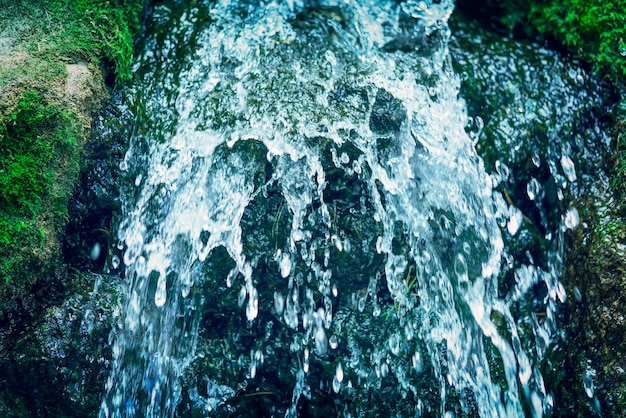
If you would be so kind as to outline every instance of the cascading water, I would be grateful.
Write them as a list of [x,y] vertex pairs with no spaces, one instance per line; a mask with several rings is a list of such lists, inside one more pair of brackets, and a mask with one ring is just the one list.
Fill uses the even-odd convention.
[[[552,338],[556,305],[564,296],[555,269],[546,272],[523,265],[507,296],[498,295],[498,276],[505,256],[501,228],[516,232],[522,215],[493,190],[500,179],[487,174],[465,129],[468,119],[448,57],[450,1],[221,1],[169,8],[156,6],[147,25],[155,26],[137,62],[133,89],[128,94],[136,119],[129,148],[121,167],[130,182],[123,194],[124,217],[119,234],[125,269],[126,297],[120,326],[113,334],[113,362],[100,417],[144,416],[148,417],[189,416],[341,415],[346,416],[540,416],[551,407],[537,363]],[[510,309],[510,301],[532,296],[530,282],[544,281],[548,291],[545,322],[533,321],[531,333],[538,343],[528,349]]]

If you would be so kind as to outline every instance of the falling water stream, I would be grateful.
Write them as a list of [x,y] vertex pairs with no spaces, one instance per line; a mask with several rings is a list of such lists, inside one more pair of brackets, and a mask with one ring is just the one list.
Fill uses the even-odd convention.
[[[488,173],[475,149],[475,138],[467,135],[468,117],[464,101],[459,97],[460,79],[452,70],[448,49],[452,1],[332,1],[220,1],[171,6],[157,5],[151,13],[126,102],[135,119],[128,149],[120,168],[128,181],[122,192],[123,213],[118,245],[124,270],[125,301],[119,327],[112,333],[113,359],[100,417],[245,416],[421,416],[540,417],[552,407],[538,364],[555,333],[555,311],[566,295],[559,281],[561,244],[555,245],[549,269],[521,262],[505,295],[499,292],[500,269],[507,259],[502,231],[514,235],[523,221],[521,212],[495,191],[505,176]],[[513,302],[536,297],[532,290],[539,281],[546,290],[541,311],[521,328],[510,309]],[[579,223],[575,208],[564,212],[554,236]],[[576,178],[574,164],[566,155],[560,160],[565,186]]]

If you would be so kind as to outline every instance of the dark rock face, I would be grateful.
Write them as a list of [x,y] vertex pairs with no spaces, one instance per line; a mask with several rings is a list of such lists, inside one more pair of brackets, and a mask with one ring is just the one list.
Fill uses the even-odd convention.
[[401,101],[396,98],[384,89],[379,89],[376,95],[375,101],[370,115],[369,126],[372,132],[381,135],[387,135],[399,131],[403,123],[407,118],[406,110]]
[[4,354],[1,359],[0,385],[3,389],[0,398],[0,411],[7,417],[82,416],[96,416],[107,375],[107,365],[111,356],[108,336],[116,318],[116,310],[119,310],[120,296],[119,284],[112,278],[85,274],[73,278],[74,283],[81,281],[80,288],[74,289],[74,293],[58,304],[51,307],[17,339],[10,352]]
[[120,213],[118,177],[119,173],[119,165],[124,153],[124,144],[123,137],[126,130],[122,126],[132,126],[131,122],[111,104],[110,104],[94,118],[93,129],[93,139],[85,145],[85,157],[82,161],[80,178],[68,205],[69,219],[64,238],[63,247],[64,261],[74,267],[82,270],[102,272],[107,259],[115,255],[109,251],[115,248],[116,244],[115,232],[112,227],[115,215]]
[[[556,53],[531,44],[507,39],[481,29],[457,16],[451,24],[453,36],[450,48],[455,69],[462,77],[461,93],[467,104],[469,116],[476,117],[467,129],[477,140],[476,146],[488,169],[502,180],[497,189],[524,214],[524,222],[516,238],[504,233],[514,265],[504,268],[503,287],[510,285],[517,263],[530,257],[536,266],[548,266],[558,257],[565,258],[560,279],[568,298],[558,309],[556,328],[562,330],[543,362],[542,371],[548,391],[554,398],[553,417],[622,416],[626,414],[624,359],[625,323],[624,301],[626,297],[624,282],[623,234],[618,226],[622,215],[606,187],[615,163],[610,153],[616,142],[612,137],[616,97],[611,89],[603,87],[576,63],[568,61]],[[574,232],[563,227],[563,215],[568,207],[576,207],[582,221]],[[549,235],[549,230],[566,236],[560,256],[555,250],[556,234]],[[563,155],[571,156],[576,172],[576,177],[566,171]],[[537,311],[538,306],[525,307],[521,304],[517,309]]]
[[68,207],[69,219],[62,248],[63,258],[58,257],[55,270],[42,269],[34,276],[39,278],[29,287],[12,283],[3,284],[0,318],[0,413],[5,417],[96,416],[99,408],[108,374],[108,365],[111,358],[111,347],[108,340],[122,303],[120,277],[104,273],[105,262],[120,251],[115,246],[111,224],[119,209],[117,201],[117,176],[119,161],[122,154],[121,130],[102,125],[105,119],[125,124],[123,114],[112,115],[112,106],[107,108],[95,119],[94,134],[85,146],[80,178]]
[[[87,145],[91,157],[84,161],[80,183],[70,206],[70,221],[64,246],[64,261],[72,268],[88,273],[70,274],[62,267],[52,277],[57,290],[52,296],[48,286],[34,286],[32,293],[22,291],[2,308],[0,328],[0,415],[8,417],[69,416],[96,416],[103,393],[111,357],[109,335],[116,322],[121,300],[119,277],[93,274],[117,266],[111,260],[119,256],[113,232],[117,210],[117,167],[124,147],[120,140],[107,134],[124,130],[100,125],[98,129],[104,138]],[[566,334],[545,361],[546,384],[556,400],[553,416],[624,415],[626,402],[624,395],[624,340],[624,269],[622,253],[607,246],[592,199],[579,206],[581,217],[589,222],[569,237],[572,248],[563,279],[569,297],[559,321]],[[529,218],[510,252],[522,258],[528,254],[539,263],[548,263],[539,256],[549,246],[544,233],[559,223],[564,204],[559,199],[556,186],[565,174],[555,175],[546,161],[539,167],[533,164],[533,154],[547,158],[551,152],[560,154],[561,138],[579,128],[588,133],[606,128],[602,123],[597,124],[592,110],[605,106],[593,96],[576,121],[564,124],[556,134],[548,119],[515,117],[506,112],[519,104],[515,95],[521,91],[530,98],[523,103],[538,108],[554,99],[548,96],[533,96],[548,91],[549,80],[537,81],[530,70],[520,78],[529,82],[513,86],[502,81],[515,72],[504,66],[481,64],[486,42],[471,51],[465,44],[479,29],[456,31],[457,70],[465,77],[463,87],[471,116],[480,115],[484,121],[467,128],[480,137],[478,146],[488,166],[495,169],[495,154],[509,156],[501,159],[512,170],[500,189]],[[183,399],[178,410],[181,416],[199,416],[200,402],[220,393],[225,399],[214,399],[216,406],[228,398],[225,416],[245,405],[253,417],[261,411],[269,415],[291,404],[290,394],[279,389],[290,386],[282,380],[292,366],[290,359],[268,356],[254,381],[237,396],[213,384],[210,376],[232,376],[233,383],[239,379],[236,354],[253,352],[253,342],[269,339],[286,346],[292,341],[291,330],[274,321],[270,314],[257,320],[251,329],[237,309],[237,294],[223,284],[233,263],[226,251],[220,249],[211,254],[204,269],[217,277],[206,277],[201,291],[207,305],[201,323],[197,353],[232,352],[231,362],[199,355],[183,379]],[[374,243],[360,232],[380,230],[367,206],[363,212],[353,211],[364,186],[358,176],[350,177],[328,166],[324,171],[343,187],[325,189],[324,201],[331,203],[344,231],[350,231],[350,241],[356,243],[351,253],[332,252],[333,259],[344,257],[333,274],[352,279],[345,295],[367,289],[366,276],[381,269],[381,256],[367,257]],[[243,221],[245,232],[263,245],[253,249],[260,265],[277,276],[271,250],[290,222],[288,211],[271,188],[265,201],[251,202]],[[370,129],[380,137],[382,151],[385,139],[401,130],[408,116],[401,102],[383,88],[376,93],[369,120]],[[349,335],[354,342],[384,340],[385,315],[374,321],[370,305],[353,318],[338,313],[337,322],[362,333]],[[356,403],[399,403],[397,410],[411,411],[414,399],[400,399],[395,380],[371,389],[370,398],[351,400]],[[367,112],[370,105],[367,93],[339,86],[332,98],[348,112]],[[337,405],[304,400],[299,413],[303,416],[338,415]],[[595,155],[594,144],[584,144],[573,142],[578,172],[595,174],[582,158]],[[529,199],[526,190],[532,176],[544,187],[539,200]],[[439,394],[425,377],[423,391],[431,392],[432,404],[427,413],[436,414]],[[258,289],[266,302],[272,300],[276,285],[267,277],[268,287]],[[497,52],[523,61],[512,45]],[[596,385],[593,399],[588,397],[584,386],[590,380]],[[580,181],[573,196],[587,196],[585,183]],[[331,356],[322,366],[332,375],[335,365]],[[393,47],[406,52],[416,48],[408,42]],[[133,126],[121,114],[106,117]],[[261,164],[265,150],[252,150]],[[331,150],[351,155],[357,151],[350,149]],[[556,204],[557,212],[545,212],[546,207]],[[261,213],[273,213],[277,216],[263,218]],[[269,212],[258,209],[262,205],[273,209]],[[579,92],[576,100],[590,97]]]

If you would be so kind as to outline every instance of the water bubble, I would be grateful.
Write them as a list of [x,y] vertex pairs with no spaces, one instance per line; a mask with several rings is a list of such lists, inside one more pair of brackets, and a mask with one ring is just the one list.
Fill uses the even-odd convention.
[[495,168],[501,182],[505,182],[509,178],[510,172],[510,170],[507,165],[502,162],[498,159],[495,163]]
[[576,179],[576,173],[574,164],[570,157],[565,154],[563,154],[560,161],[561,163],[562,168],[565,175],[570,182],[574,182]]
[[539,182],[536,178],[533,177],[528,183],[527,186],[527,194],[530,200],[535,200],[536,197],[538,197],[542,190],[541,186]]
[[114,270],[119,268],[120,263],[120,259],[117,255],[113,255],[111,258],[111,268],[114,269]]
[[329,345],[331,349],[336,349],[338,346],[338,340],[336,336],[337,335],[332,335],[329,339]]
[[533,163],[536,167],[540,167],[541,163],[541,159],[539,155],[535,153],[534,152],[531,158]]

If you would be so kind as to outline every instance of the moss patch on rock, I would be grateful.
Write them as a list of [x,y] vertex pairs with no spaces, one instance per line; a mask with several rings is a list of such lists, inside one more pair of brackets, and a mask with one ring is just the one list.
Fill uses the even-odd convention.
[[0,259],[0,278],[6,281],[23,277],[23,269],[30,264],[32,258],[46,259],[48,254],[55,251],[50,246],[58,242],[55,238],[67,216],[67,206],[68,192],[73,186],[71,179],[75,179],[78,172],[78,145],[82,140],[82,128],[75,113],[54,103],[50,103],[35,90],[29,90],[24,93],[15,110],[0,122],[0,136],[3,146],[0,156]]
[[25,283],[33,281],[60,261],[59,239],[67,219],[67,202],[77,180],[80,154],[88,136],[92,116],[107,97],[103,80],[107,70],[115,74],[118,81],[129,79],[133,45],[132,35],[139,27],[139,16],[144,0],[120,1],[68,0],[0,0],[0,136],[2,143],[0,164],[0,281],[16,280]]
[[0,0],[0,21],[8,22],[0,32],[0,43],[4,42],[9,52],[17,53],[4,60],[4,68],[0,67],[0,85],[6,85],[6,81],[18,77],[26,69],[29,78],[38,78],[44,81],[64,70],[63,61],[77,61],[82,60],[98,65],[103,61],[114,71],[119,82],[130,78],[130,65],[133,53],[133,35],[139,30],[139,16],[143,6],[144,0],[115,1],[83,0],[72,1],[64,0]]
[[556,47],[563,47],[574,56],[592,65],[594,69],[606,75],[616,83],[623,84],[626,79],[626,0],[618,0],[603,2],[591,0],[540,0],[503,2],[494,0],[484,0],[477,2],[461,0],[456,3],[460,9],[483,20],[487,20],[493,25],[500,25],[503,30],[538,40],[543,40]]
[[[46,320],[47,312],[54,312],[75,294],[86,294],[80,283],[80,276],[67,267],[61,248],[68,220],[68,201],[74,192],[90,132],[93,116],[108,98],[104,79],[123,81],[130,76],[133,41],[132,34],[138,27],[138,17],[144,0],[120,1],[77,0],[0,0],[0,394],[0,416],[76,416],[46,409],[53,403],[53,389],[65,394],[56,401],[67,412],[88,404],[69,393],[63,375],[67,365],[48,360],[47,375],[36,376],[29,372],[45,356],[28,348]],[[103,387],[101,382],[85,391],[99,392]],[[50,388],[49,394],[33,401],[46,387]],[[80,378],[84,372],[79,368],[71,370]],[[93,281],[86,287],[93,289]],[[75,339],[80,344],[82,336]]]

